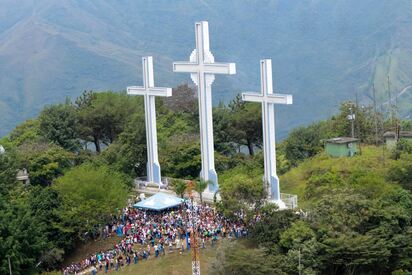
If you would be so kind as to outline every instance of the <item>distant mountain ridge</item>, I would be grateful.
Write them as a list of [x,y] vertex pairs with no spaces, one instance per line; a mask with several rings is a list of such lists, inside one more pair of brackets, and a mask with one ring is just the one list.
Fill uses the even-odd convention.
[[[389,74],[391,93],[393,98],[412,83],[412,2],[408,0],[360,0],[246,1],[188,1],[130,1],[79,1],[28,0],[24,1],[0,0],[0,119],[0,136],[7,134],[14,126],[26,119],[37,115],[44,105],[63,101],[67,97],[74,98],[84,90],[123,90],[129,85],[141,85],[141,55],[154,55],[155,84],[165,86],[175,86],[184,81],[190,82],[189,75],[172,73],[172,61],[187,60],[194,46],[194,21],[209,20],[211,49],[217,62],[237,62],[237,72],[236,76],[218,76],[213,87],[214,102],[228,101],[241,91],[259,91],[259,59],[272,57],[275,91],[294,94],[294,105],[277,107],[277,129],[279,136],[285,136],[292,127],[330,116],[340,101],[353,98],[358,91],[361,103],[367,104],[371,102],[371,86],[375,84],[379,104],[388,101],[387,78]],[[406,89],[398,99],[400,113],[405,117],[412,117],[412,89]]]

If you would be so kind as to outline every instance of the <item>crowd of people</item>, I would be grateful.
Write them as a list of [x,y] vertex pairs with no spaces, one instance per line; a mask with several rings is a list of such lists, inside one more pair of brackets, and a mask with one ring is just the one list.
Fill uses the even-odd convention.
[[206,245],[214,245],[220,238],[239,238],[247,235],[247,229],[240,217],[235,223],[230,221],[215,211],[215,209],[207,205],[193,205],[194,215],[190,216],[190,210],[192,206],[189,201],[181,204],[180,207],[159,212],[143,210],[134,208],[131,204],[126,208],[122,210],[122,214],[111,223],[106,225],[103,229],[102,237],[109,237],[115,235],[122,236],[122,240],[111,249],[95,253],[77,263],[72,264],[63,269],[63,275],[74,274],[79,274],[87,270],[93,275],[99,273],[122,269],[125,265],[136,264],[142,260],[146,260],[150,257],[158,257],[176,251],[179,253],[190,250],[190,236],[194,223],[198,233],[198,238],[201,248],[205,248]]

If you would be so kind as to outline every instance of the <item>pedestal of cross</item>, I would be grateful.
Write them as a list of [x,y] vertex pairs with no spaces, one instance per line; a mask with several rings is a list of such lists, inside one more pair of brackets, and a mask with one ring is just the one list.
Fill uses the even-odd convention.
[[293,100],[292,95],[278,94],[273,94],[272,71],[271,59],[265,59],[260,61],[261,73],[261,94],[253,93],[242,93],[242,101],[259,102],[262,104],[263,143],[264,157],[264,182],[267,192],[268,200],[277,203],[280,209],[286,208],[286,207],[280,196],[279,181],[276,170],[276,152],[275,129],[275,121],[274,104],[292,104]]
[[159,185],[159,189],[162,186],[160,165],[158,160],[157,137],[156,115],[155,106],[155,96],[170,97],[172,94],[172,88],[154,87],[153,60],[151,56],[142,58],[143,72],[143,87],[132,86],[127,88],[127,94],[132,95],[144,95],[145,115],[146,136],[147,146],[147,181],[155,183]]
[[213,127],[212,108],[212,97],[211,86],[214,80],[214,74],[236,74],[235,63],[214,63],[214,57],[209,49],[209,39],[208,22],[204,21],[195,23],[196,47],[191,54],[189,62],[173,62],[173,72],[182,72],[191,73],[191,78],[196,85],[198,93],[201,149],[201,161],[202,165],[200,177],[206,181],[210,180],[213,184],[209,184],[206,191],[210,193],[215,193],[218,189],[218,178],[215,170],[214,155]]

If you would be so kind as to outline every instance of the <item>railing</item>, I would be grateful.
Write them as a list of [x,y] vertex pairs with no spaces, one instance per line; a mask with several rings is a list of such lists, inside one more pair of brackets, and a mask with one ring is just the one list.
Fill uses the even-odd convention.
[[[135,187],[139,189],[144,189],[148,187],[159,187],[159,185],[153,182],[149,182],[146,177],[138,177],[134,179],[134,181]],[[161,178],[162,184],[160,187],[162,189],[169,189],[170,185],[173,180],[178,180],[178,179],[167,177],[163,177]],[[184,180],[184,179],[182,180],[186,182],[191,181],[189,180]]]
[[298,204],[298,199],[297,195],[288,194],[284,193],[281,193],[281,199],[285,204],[288,209],[293,209],[297,208]]
[[[146,177],[137,177],[139,178],[135,178],[134,182],[137,189],[145,189],[148,187],[150,187],[162,189],[170,189],[170,183],[176,179],[167,177],[162,177],[162,184],[159,188],[159,185],[153,182],[148,182]],[[298,199],[297,195],[282,193],[281,194],[281,199],[285,204],[288,210],[289,209],[296,209],[298,206]],[[183,180],[186,181],[190,181],[188,180]]]

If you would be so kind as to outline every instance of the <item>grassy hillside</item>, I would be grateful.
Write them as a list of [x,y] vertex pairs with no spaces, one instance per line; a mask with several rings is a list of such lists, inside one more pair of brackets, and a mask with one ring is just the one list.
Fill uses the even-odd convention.
[[[9,0],[2,0],[0,14],[0,136],[4,135],[20,122],[38,113],[44,105],[64,100],[66,96],[75,97],[85,89],[104,90],[122,90],[128,85],[141,83],[141,55],[154,55],[156,84],[173,86],[184,81],[190,81],[189,75],[174,74],[171,69],[172,60],[187,60],[194,45],[193,22],[200,20],[210,20],[211,48],[217,61],[237,62],[237,75],[217,77],[214,88],[214,102],[227,101],[243,90],[259,90],[259,59],[272,57],[275,86],[276,91],[292,93],[295,97],[293,106],[279,107],[278,133],[282,138],[291,129],[301,124],[327,117],[334,112],[336,103],[354,97],[355,92],[359,92],[359,99],[366,104],[371,103],[371,86],[375,83],[380,105],[387,100],[386,76],[390,75],[393,96],[412,83],[412,7],[409,0],[391,1],[320,0],[288,1],[284,0],[235,2],[213,0],[203,1],[127,1],[119,2],[95,1],[91,2],[77,1],[64,2],[51,0],[18,2]],[[408,90],[399,97],[399,107],[403,116],[410,116],[412,90]]]
[[[388,184],[384,180],[387,174],[388,168],[396,161],[389,157],[390,152],[379,147],[372,146],[362,147],[362,154],[351,158],[332,158],[323,153],[305,161],[285,174],[280,177],[281,187],[282,192],[294,194],[298,194],[299,206],[304,208],[316,200],[321,198],[322,193],[317,193],[316,198],[310,194],[311,188],[319,188],[318,184],[324,185],[325,189],[322,192],[328,193],[335,185],[345,186],[355,186],[361,190],[363,182],[367,182],[368,185],[374,184],[375,196],[378,196],[384,192]],[[372,178],[372,180],[365,181],[366,178]],[[363,186],[366,190],[370,186]],[[321,188],[316,191],[322,190]]]

